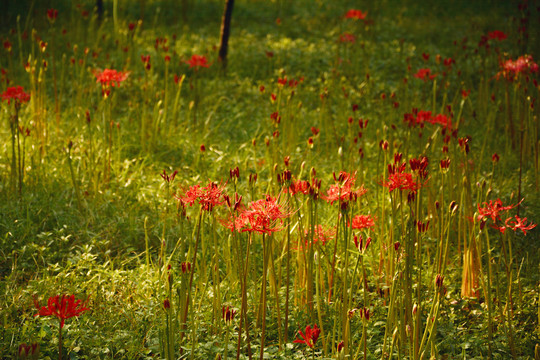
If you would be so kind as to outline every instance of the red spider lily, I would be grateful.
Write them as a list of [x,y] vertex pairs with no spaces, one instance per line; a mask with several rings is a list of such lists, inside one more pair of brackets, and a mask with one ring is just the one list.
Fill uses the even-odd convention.
[[505,211],[512,209],[520,204],[523,200],[516,204],[515,205],[503,206],[502,202],[499,198],[494,203],[491,199],[489,202],[490,203],[484,202],[482,207],[479,206],[481,205],[477,205],[479,215],[478,215],[476,220],[481,221],[489,217],[495,222],[501,219],[499,215],[500,212]]
[[310,193],[311,184],[307,181],[300,180],[298,181],[294,182],[289,186],[289,190],[291,194],[291,195],[295,195],[299,193],[306,195]]
[[410,167],[413,172],[417,173],[418,176],[424,179],[428,177],[428,170],[429,160],[426,156],[422,156],[417,159],[413,158],[409,160]]
[[114,87],[116,86],[119,87],[121,82],[125,81],[129,75],[129,72],[122,72],[112,69],[106,69],[102,71],[97,70],[94,73],[97,82],[101,83],[103,88],[111,86]]
[[48,299],[47,307],[40,307],[36,299],[35,301],[35,305],[39,312],[33,316],[53,316],[57,317],[60,321],[60,328],[63,328],[65,320],[69,318],[79,316],[83,312],[89,310],[86,306],[86,302],[82,303],[81,300],[76,300],[74,295],[69,296],[65,295],[60,296],[58,295]]
[[176,169],[172,174],[168,175],[166,171],[167,170],[163,170],[163,171],[164,172],[159,175],[168,183],[170,183],[174,180],[175,176],[179,173],[178,172]]
[[372,241],[372,238],[370,237],[367,238],[365,245],[364,244],[364,240],[362,235],[361,234],[358,238],[355,234],[353,239],[356,247],[359,251],[363,252],[367,250]]
[[184,275],[186,272],[190,273],[191,271],[191,263],[185,261],[181,263],[181,270]]
[[206,187],[202,188],[198,185],[191,186],[182,196],[175,195],[176,198],[182,202],[182,204],[192,206],[195,201],[198,201],[204,211],[211,211],[215,207],[224,204],[225,200],[223,196],[224,184],[217,184],[211,181]]
[[352,34],[347,32],[340,35],[339,40],[341,43],[345,43],[347,42],[351,43],[355,43],[356,39],[356,37]]
[[40,350],[39,343],[35,343],[29,344],[23,343],[19,345],[18,354],[20,359],[38,359]]
[[235,315],[236,315],[237,311],[233,309],[228,306],[223,306],[222,309],[222,318],[225,322],[230,324],[234,319]]
[[[333,228],[326,228],[319,224],[314,228],[313,241],[314,244],[319,243],[324,246],[326,243],[334,238],[336,234],[336,230]],[[306,247],[309,246],[309,242],[310,228],[305,230],[304,229],[305,243]]]
[[170,300],[167,298],[166,298],[163,303],[163,306],[165,310],[166,310],[170,309],[171,305]]
[[7,52],[11,52],[12,48],[12,45],[10,41],[9,40],[5,40],[3,44],[4,48]]
[[420,221],[415,221],[417,228],[419,233],[423,233],[427,231],[429,228],[430,221],[428,219],[427,223],[424,223]]
[[228,229],[244,232],[256,232],[262,234],[268,234],[279,231],[283,228],[283,219],[291,215],[291,211],[284,209],[284,206],[278,203],[276,198],[268,195],[265,198],[252,202],[248,206],[248,208],[240,212],[233,222],[232,220],[222,222]]
[[150,56],[151,55],[141,55],[141,60],[143,64],[144,65],[146,70],[150,70],[151,69]]
[[512,231],[522,230],[522,231],[526,236],[526,231],[533,229],[537,225],[532,223],[527,224],[527,218],[520,218],[520,217],[516,215],[515,218],[510,218],[506,219],[505,223],[505,227],[514,230]]
[[524,74],[537,73],[539,69],[538,64],[534,62],[532,56],[528,55],[524,55],[515,60],[510,59],[501,64],[501,70],[496,76],[497,80],[501,76],[512,82],[520,74]]
[[208,62],[206,57],[201,55],[194,54],[186,63],[190,65],[190,68],[194,68],[197,70],[202,67],[208,68],[210,65]]
[[488,33],[488,38],[490,39],[494,39],[500,41],[501,41],[507,38],[507,35],[503,32],[499,30],[496,30]]
[[429,79],[429,80],[433,80],[437,75],[438,74],[433,74],[431,73],[431,69],[427,68],[421,68],[423,69],[419,69],[416,74],[412,75],[415,77],[425,81]]
[[433,116],[431,111],[425,111],[414,108],[411,113],[404,113],[404,121],[411,127],[419,126],[421,128],[425,127],[425,123],[436,124],[441,126],[446,129],[452,129],[452,121],[451,117],[443,114],[438,114]]
[[316,324],[315,324],[312,329],[310,325],[306,326],[305,333],[305,335],[300,329],[299,334],[302,339],[298,339],[298,338],[294,340],[294,343],[303,343],[307,345],[308,347],[313,348],[317,341],[321,331],[317,326]]
[[58,10],[54,9],[48,9],[47,12],[47,16],[48,20],[52,23],[54,23],[58,15]]
[[367,229],[371,228],[375,226],[375,218],[371,215],[355,215],[352,220],[352,224],[351,224],[353,229]]
[[389,193],[396,189],[403,190],[407,190],[411,193],[415,193],[422,185],[414,181],[411,173],[397,172],[389,175],[388,181],[384,182],[383,186],[389,188]]
[[345,18],[357,20],[363,20],[366,18],[367,14],[367,13],[362,12],[361,10],[351,9],[345,14]]
[[334,179],[338,182],[331,186],[327,191],[327,195],[321,197],[332,204],[336,201],[346,202],[354,198],[364,195],[367,191],[363,185],[357,190],[352,190],[355,185],[356,177],[356,172],[351,174],[346,173],[342,171],[339,175],[339,177]]
[[22,86],[17,86],[15,87],[10,87],[0,95],[0,96],[3,100],[8,102],[8,106],[11,102],[11,100],[14,100],[16,104],[27,103],[30,99],[30,94],[24,92],[24,90]]
[[440,169],[443,170],[447,170],[449,167],[451,160],[448,158],[444,159],[443,158],[440,162]]
[[455,60],[451,58],[447,58],[443,60],[443,65],[449,68],[454,64],[455,64]]

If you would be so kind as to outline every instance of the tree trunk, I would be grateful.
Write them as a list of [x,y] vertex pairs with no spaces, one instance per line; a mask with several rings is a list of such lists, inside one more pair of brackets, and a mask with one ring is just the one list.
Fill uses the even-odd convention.
[[101,21],[103,17],[103,0],[96,0],[96,6],[98,17],[99,20]]
[[219,51],[218,60],[222,65],[224,71],[226,70],[227,62],[228,45],[228,41],[230,33],[230,25],[232,16],[232,12],[234,4],[234,0],[226,0],[225,5],[224,11],[222,19],[220,47]]

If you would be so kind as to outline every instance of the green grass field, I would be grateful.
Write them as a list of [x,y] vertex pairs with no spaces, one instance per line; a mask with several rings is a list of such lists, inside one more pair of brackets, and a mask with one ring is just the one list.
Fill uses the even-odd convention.
[[226,70],[218,59],[223,0],[107,0],[99,17],[93,0],[6,1],[0,17],[0,307],[0,359],[540,359],[540,271],[539,114],[540,3],[536,1],[403,1],[237,0],[234,5]]

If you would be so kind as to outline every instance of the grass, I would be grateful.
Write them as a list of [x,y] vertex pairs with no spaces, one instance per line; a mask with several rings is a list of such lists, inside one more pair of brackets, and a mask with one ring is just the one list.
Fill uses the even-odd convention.
[[[519,9],[517,2],[447,2],[237,1],[234,10],[227,73],[223,73],[217,60],[222,2],[187,0],[188,10],[183,15],[182,1],[118,1],[118,19],[113,19],[114,2],[106,2],[104,18],[100,23],[89,1],[9,2],[0,27],[2,81],[1,92],[20,84],[30,96],[30,102],[2,101],[0,120],[0,309],[1,315],[0,352],[4,358],[22,358],[19,345],[39,343],[39,358],[68,357],[72,359],[215,358],[391,358],[534,358],[539,348],[539,264],[538,227],[523,231],[511,228],[516,214],[536,225],[540,211],[538,185],[538,72],[531,71],[510,80],[497,76],[504,61],[528,54],[539,60],[537,8]],[[51,296],[74,294],[89,310],[66,320],[62,330],[52,317],[38,315],[34,300],[43,306]],[[403,119],[406,112],[417,118],[416,109],[444,115],[453,123],[447,128],[434,122],[410,127]],[[101,88],[95,73],[105,68],[130,73],[118,86]],[[411,181],[390,192],[391,166],[401,166]],[[313,348],[293,341],[315,324],[322,330]],[[478,216],[496,199],[511,209],[499,211],[499,219]],[[219,195],[207,209],[202,194],[190,200],[195,184]],[[370,215],[375,225],[354,230],[347,225],[356,215]],[[286,189],[298,180],[309,181],[308,195],[290,194]],[[481,47],[481,37],[501,29],[508,37]],[[186,62],[195,54],[207,57],[210,67],[192,68]],[[344,18],[350,8],[368,12],[365,21]],[[233,218],[248,219],[235,232],[222,226]],[[424,177],[409,160],[429,158]],[[424,67],[438,76],[424,81],[413,76]],[[372,241],[367,249],[355,246],[354,238]],[[54,23],[46,18],[48,8],[59,10]],[[338,41],[346,32],[355,36],[354,43]],[[235,314],[231,321],[221,319],[228,306]],[[342,197],[364,186],[368,193]],[[527,25],[528,41],[519,30],[520,22]],[[321,224],[329,232],[324,236],[314,230]],[[235,193],[242,197],[240,207],[235,208]],[[140,60],[150,54],[150,69]],[[448,170],[439,164],[449,158]],[[238,166],[239,178],[230,174]]]

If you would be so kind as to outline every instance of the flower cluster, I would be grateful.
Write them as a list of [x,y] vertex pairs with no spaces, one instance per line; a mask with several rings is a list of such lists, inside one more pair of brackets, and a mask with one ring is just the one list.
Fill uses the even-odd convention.
[[[383,182],[382,185],[389,188],[389,193],[397,189],[401,191],[406,190],[409,192],[410,200],[414,199],[417,190],[421,188],[422,184],[417,182],[413,179],[413,173],[405,172],[406,168],[406,162],[401,162],[402,154],[399,153],[394,155],[394,164],[389,164],[388,167],[389,177],[388,175],[388,180]],[[419,170],[419,175],[422,175]]]
[[283,224],[283,219],[288,217],[291,213],[291,212],[285,209],[284,206],[278,203],[277,199],[269,195],[264,198],[250,203],[247,209],[242,210],[234,220],[224,221],[223,223],[228,229],[244,232],[256,232],[262,234],[268,234],[282,230]]
[[345,14],[345,18],[349,19],[358,20],[363,20],[366,18],[367,14],[368,13],[363,12],[360,10],[355,9],[351,9]]
[[[313,242],[315,244],[319,243],[324,246],[326,243],[334,238],[336,234],[336,230],[333,228],[326,228],[319,224],[314,227]],[[305,242],[306,247],[309,246],[310,229],[304,230]]]
[[431,73],[431,69],[427,68],[420,68],[413,76],[416,78],[423,80],[423,81],[432,80],[437,76],[437,74],[433,74]]
[[65,295],[57,295],[48,299],[47,306],[40,307],[36,299],[35,301],[35,305],[39,312],[33,316],[53,316],[57,317],[60,321],[60,327],[63,328],[65,320],[69,318],[79,316],[83,312],[89,310],[86,306],[86,302],[81,302],[81,300],[76,300],[74,295],[69,296]]
[[363,185],[358,189],[352,189],[355,185],[356,177],[356,172],[351,174],[342,171],[337,178],[334,173],[334,180],[337,182],[327,190],[327,195],[322,197],[326,200],[332,204],[336,201],[343,202],[347,202],[363,195],[367,192]]
[[40,348],[39,343],[35,343],[29,344],[23,343],[19,345],[18,353],[19,359],[23,360],[26,359],[30,359],[34,360],[39,358]]
[[30,94],[26,93],[24,90],[22,86],[17,86],[13,87],[10,87],[0,95],[1,99],[8,102],[8,106],[10,104],[12,100],[17,104],[25,103],[29,101],[30,99]]
[[233,309],[228,306],[223,306],[222,309],[222,318],[227,324],[231,324],[234,319],[235,315],[236,315],[237,311]]
[[496,77],[498,80],[501,76],[505,78],[510,81],[514,81],[518,76],[520,74],[526,75],[534,73],[537,73],[539,69],[538,64],[534,62],[531,55],[524,55],[515,60],[509,59],[501,64],[501,69],[499,73],[497,73]]
[[187,205],[192,206],[196,200],[201,205],[203,210],[207,211],[211,211],[215,207],[224,204],[225,200],[223,196],[224,184],[217,184],[212,182],[202,189],[200,185],[195,185],[190,187],[189,189],[185,191],[183,196],[179,196],[175,194],[175,196],[184,206]]
[[443,114],[432,115],[432,112],[430,111],[419,110],[415,108],[413,108],[411,113],[404,113],[404,120],[408,125],[410,127],[414,127],[418,126],[423,128],[426,122],[435,125],[435,124],[439,125],[444,128],[450,130],[452,127],[452,121],[451,117]]
[[524,235],[526,235],[528,231],[536,227],[536,224],[531,223],[527,223],[527,218],[520,218],[520,217],[516,215],[515,218],[509,217],[511,218],[506,219],[504,226],[496,227],[500,232],[504,233],[506,229],[510,229],[514,231],[514,232],[518,230],[518,229],[522,231]]
[[367,229],[371,228],[375,226],[375,218],[371,215],[355,215],[352,220],[352,224],[351,224],[353,229]]
[[125,81],[129,75],[129,72],[122,72],[112,69],[106,69],[102,71],[97,70],[94,74],[96,78],[96,82],[101,83],[102,87],[106,88],[111,86],[114,87],[116,86],[119,87],[121,82]]
[[197,70],[202,67],[208,68],[210,65],[206,57],[201,55],[194,54],[190,59],[186,61],[186,65],[187,63],[191,68],[195,68],[195,70]]
[[305,333],[303,333],[300,329],[299,334],[301,338],[302,339],[296,339],[295,338],[294,343],[303,343],[307,345],[308,347],[313,348],[317,341],[321,331],[317,326],[316,323],[313,327],[312,329],[310,325],[307,325],[305,329]]
[[477,221],[482,221],[489,217],[494,222],[501,220],[500,216],[500,212],[511,210],[522,202],[514,205],[504,206],[500,198],[494,201],[490,200],[489,202],[484,202],[482,207],[479,205],[477,205],[478,211]]

